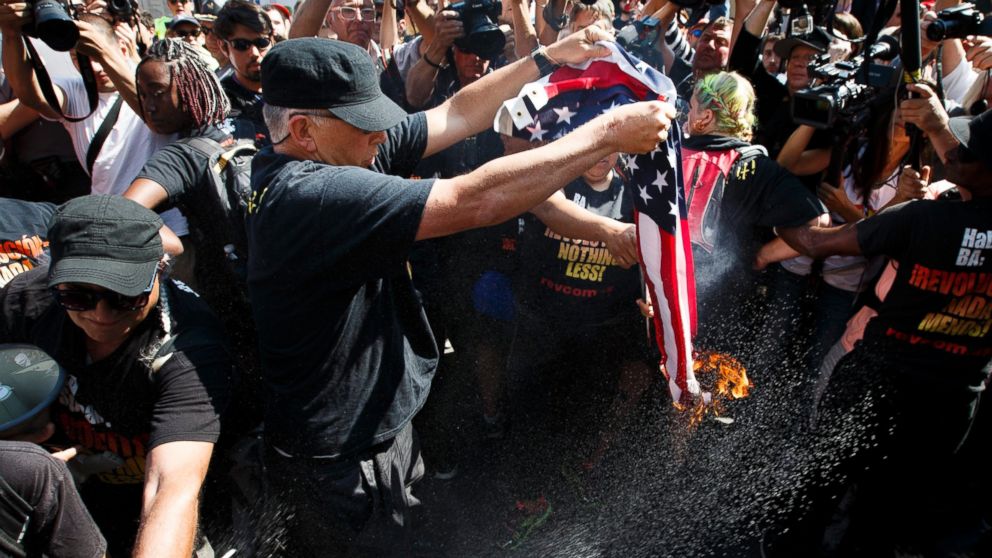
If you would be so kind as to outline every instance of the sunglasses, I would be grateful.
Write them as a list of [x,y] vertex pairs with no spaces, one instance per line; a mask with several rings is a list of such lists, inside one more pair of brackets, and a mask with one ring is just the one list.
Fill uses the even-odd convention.
[[237,38],[228,40],[227,43],[233,48],[238,51],[244,52],[249,50],[253,46],[260,50],[268,49],[272,42],[269,38],[260,37],[252,40]]
[[75,287],[60,289],[56,285],[51,288],[54,297],[58,304],[68,311],[80,312],[95,309],[100,300],[105,300],[111,308],[118,311],[127,312],[139,310],[145,307],[148,303],[157,273],[157,270],[153,275],[148,287],[141,294],[134,296],[126,296],[113,291],[95,291],[83,288]]
[[377,14],[375,8],[363,8],[361,9],[353,7],[338,7],[331,10],[338,13],[342,20],[348,21],[352,21],[361,16],[361,20],[366,21],[377,21]]
[[173,34],[178,38],[185,38],[190,37],[195,38],[199,37],[201,33],[201,29],[193,29],[191,30],[181,30],[173,31]]
[[169,4],[175,5],[180,4],[192,4],[194,0],[168,0]]

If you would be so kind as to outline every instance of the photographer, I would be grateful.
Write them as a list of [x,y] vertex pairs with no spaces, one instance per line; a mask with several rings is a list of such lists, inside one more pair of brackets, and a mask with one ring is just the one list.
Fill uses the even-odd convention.
[[[747,0],[737,0],[737,14],[749,13],[729,58],[729,66],[751,80],[757,97],[757,127],[755,131],[755,143],[765,146],[771,158],[777,157],[786,141],[797,127],[786,107],[790,105],[791,97],[795,92],[812,84],[807,68],[814,55],[827,52],[832,39],[824,29],[816,27],[807,35],[787,37],[776,42],[775,51],[784,62],[786,75],[785,85],[767,72],[758,60],[761,48],[761,40],[775,4],[775,0],[759,0],[753,10],[749,10],[751,3]],[[817,174],[826,167],[829,160],[829,150],[820,149],[817,159],[810,169],[810,174]],[[829,135],[818,133],[810,143],[809,149],[823,148],[831,145]],[[808,184],[812,189],[816,184]]]
[[[75,24],[80,34],[79,42],[71,53],[78,69],[79,60],[75,53],[87,55],[92,60],[98,94],[97,109],[83,121],[73,122],[62,118],[62,114],[79,117],[89,111],[88,96],[82,77],[56,78],[53,87],[58,104],[57,110],[46,101],[34,69],[28,59],[24,43],[23,26],[33,20],[30,5],[10,0],[4,0],[0,7],[0,26],[3,48],[3,66],[15,94],[22,103],[37,111],[46,119],[61,121],[71,136],[77,159],[91,177],[91,192],[98,194],[121,194],[153,153],[170,142],[172,137],[153,133],[137,114],[140,109],[134,85],[134,67],[127,57],[129,46],[119,39],[110,23],[98,16],[83,13]],[[167,225],[180,237],[189,231],[184,220],[178,210],[162,216]],[[95,141],[102,126],[106,130],[100,135],[101,143]]]

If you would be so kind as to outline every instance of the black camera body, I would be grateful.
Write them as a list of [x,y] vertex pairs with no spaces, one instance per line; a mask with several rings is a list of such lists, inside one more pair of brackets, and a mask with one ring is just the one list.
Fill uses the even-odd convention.
[[454,44],[462,51],[475,54],[482,58],[492,59],[502,52],[506,43],[506,37],[496,23],[502,11],[502,4],[500,0],[465,0],[449,5],[446,9],[456,12],[463,25],[465,32],[464,36],[455,40]]
[[24,27],[23,32],[29,36],[39,38],[54,50],[63,52],[72,49],[79,40],[79,32],[75,24],[75,10],[68,2],[64,3],[59,0],[37,0],[32,4],[33,21]]
[[132,0],[107,0],[107,11],[117,21],[126,22],[130,22],[134,19],[136,12],[135,6]]
[[886,48],[873,47],[869,49],[868,61],[864,56],[857,56],[850,60],[831,62],[829,54],[819,54],[808,66],[809,75],[821,80],[822,84],[797,91],[792,97],[791,106],[793,121],[820,129],[836,128],[850,130],[858,127],[866,121],[874,101],[892,93],[898,84],[900,73],[899,68],[869,62],[875,58],[892,59],[898,52],[898,42],[893,49],[890,43],[878,43]]
[[963,4],[943,10],[937,14],[937,20],[933,21],[926,29],[927,38],[933,41],[941,41],[947,39],[962,38],[972,35],[992,35],[992,18],[988,18],[971,4]]

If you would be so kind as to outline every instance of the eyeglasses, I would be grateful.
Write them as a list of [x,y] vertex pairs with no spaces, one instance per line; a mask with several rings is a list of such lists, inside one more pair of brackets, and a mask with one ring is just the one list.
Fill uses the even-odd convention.
[[248,51],[253,46],[260,50],[268,49],[272,42],[269,38],[260,37],[252,40],[237,38],[228,40],[227,43],[236,50],[241,52]]
[[63,289],[53,286],[51,290],[55,299],[65,310],[79,312],[91,310],[97,307],[100,300],[104,300],[115,310],[126,312],[140,310],[147,305],[158,273],[156,269],[147,288],[141,294],[134,296],[126,296],[113,291],[97,291],[76,287],[70,287]]
[[196,38],[200,36],[202,30],[194,28],[190,30],[178,30],[171,32],[178,38],[185,38],[189,37]]
[[[286,122],[297,116],[338,119],[337,117],[329,112],[318,113],[314,112],[293,112],[286,116]],[[292,134],[288,133],[281,139],[272,143],[272,145],[279,145],[285,142]]]
[[377,16],[375,8],[364,8],[360,9],[353,7],[338,7],[336,8],[332,8],[331,11],[338,13],[342,20],[348,21],[352,21],[361,16],[361,20],[366,21],[377,21]]

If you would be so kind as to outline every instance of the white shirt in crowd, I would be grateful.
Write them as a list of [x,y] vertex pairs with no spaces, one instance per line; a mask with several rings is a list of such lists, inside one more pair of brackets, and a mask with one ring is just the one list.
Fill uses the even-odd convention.
[[[107,138],[94,163],[91,177],[92,185],[91,189],[93,194],[123,194],[145,164],[157,150],[178,139],[176,135],[162,135],[152,132],[126,102],[122,105],[117,122]],[[117,99],[118,93],[99,93],[98,107],[90,117],[80,122],[61,121],[71,137],[76,156],[84,168],[89,147],[93,138]],[[83,80],[78,75],[54,78],[55,83],[66,95],[66,115],[76,117],[84,115],[89,111],[89,103]],[[164,223],[180,237],[188,233],[188,227],[185,219],[176,208],[161,214]]]

